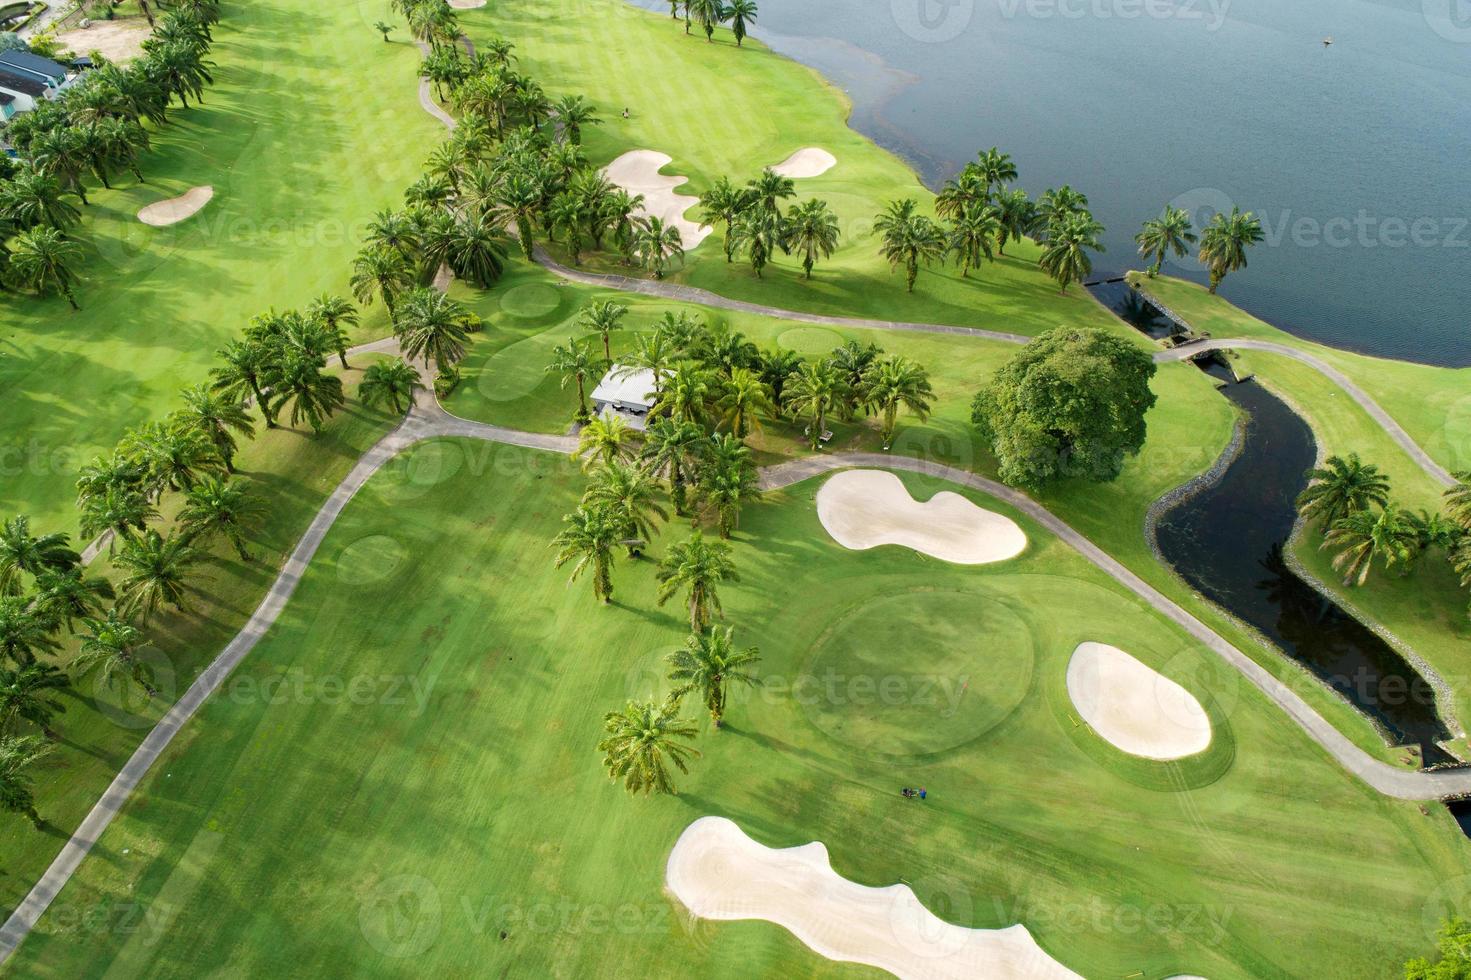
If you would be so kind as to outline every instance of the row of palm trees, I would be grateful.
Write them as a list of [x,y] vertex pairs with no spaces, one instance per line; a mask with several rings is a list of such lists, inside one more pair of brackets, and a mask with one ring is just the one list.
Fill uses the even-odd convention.
[[1471,590],[1471,471],[1457,474],[1457,484],[1447,491],[1445,513],[1413,512],[1393,503],[1390,480],[1375,465],[1363,463],[1356,453],[1346,457],[1332,456],[1310,473],[1310,483],[1297,500],[1300,516],[1323,532],[1322,548],[1333,552],[1332,566],[1343,575],[1345,585],[1363,586],[1377,562],[1389,571],[1408,575],[1426,554],[1437,552],[1445,556],[1467,588]]
[[1209,291],[1214,294],[1227,274],[1247,267],[1247,249],[1261,242],[1264,236],[1260,221],[1252,212],[1242,212],[1237,206],[1229,213],[1215,212],[1207,226],[1197,237],[1190,213],[1182,208],[1166,206],[1158,217],[1146,221],[1135,238],[1140,256],[1152,261],[1148,274],[1151,278],[1157,276],[1165,259],[1171,255],[1181,258],[1189,254],[1191,246],[1199,243],[1198,260],[1209,272]]
[[805,279],[810,279],[813,267],[819,258],[829,257],[838,246],[840,235],[839,221],[825,201],[813,199],[795,204],[784,214],[779,202],[795,196],[795,182],[766,167],[759,176],[739,187],[724,176],[701,198],[701,218],[707,225],[724,224],[724,249],[727,262],[733,262],[736,253],[744,253],[758,278],[778,249],[787,255],[800,254]]
[[18,115],[7,124],[6,137],[20,155],[19,162],[0,157],[0,173],[0,284],[32,290],[42,296],[58,292],[76,309],[75,286],[83,249],[68,230],[80,221],[81,211],[67,199],[74,196],[83,207],[90,205],[86,187],[89,178],[110,189],[113,176],[126,170],[142,183],[139,161],[150,145],[148,127],[164,124],[170,102],[176,99],[185,108],[212,80],[208,55],[220,9],[217,0],[181,0],[155,25],[142,58],[126,68],[104,62],[55,100],[38,102],[34,111]]
[[680,20],[680,9],[682,5],[685,33],[690,35],[694,24],[698,24],[708,41],[712,42],[716,27],[728,22],[737,47],[741,46],[758,16],[758,7],[755,0],[730,0],[726,3],[719,0],[669,0],[671,19]]

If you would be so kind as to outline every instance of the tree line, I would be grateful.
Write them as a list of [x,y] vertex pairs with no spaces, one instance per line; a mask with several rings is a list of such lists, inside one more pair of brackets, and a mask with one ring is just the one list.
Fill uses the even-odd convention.
[[176,0],[143,43],[144,56],[125,68],[103,61],[54,100],[38,100],[34,111],[14,116],[6,126],[6,137],[20,156],[16,161],[0,154],[0,286],[29,289],[42,296],[58,292],[77,310],[74,288],[83,249],[71,230],[82,218],[71,198],[88,207],[87,182],[93,178],[106,189],[115,175],[126,171],[143,183],[139,161],[150,145],[149,128],[165,124],[169,106],[175,99],[185,108],[212,82],[209,54],[213,26],[221,16],[218,0]]

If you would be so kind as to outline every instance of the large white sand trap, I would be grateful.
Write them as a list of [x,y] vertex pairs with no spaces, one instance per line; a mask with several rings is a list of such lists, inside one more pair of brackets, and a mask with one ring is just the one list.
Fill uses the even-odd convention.
[[466,10],[482,8],[487,5],[488,0],[449,0],[449,7],[459,10]]
[[771,168],[776,173],[782,176],[795,179],[809,178],[821,175],[836,165],[837,160],[829,151],[815,147],[806,147],[796,151],[785,160]]
[[1100,643],[1084,642],[1076,648],[1068,665],[1067,680],[1068,693],[1083,720],[1103,738],[1126,753],[1157,760],[1173,760],[1197,754],[1209,746],[1212,735],[1209,717],[1198,700],[1188,691],[1119,648]]
[[634,150],[622,154],[603,170],[608,179],[631,194],[643,194],[645,205],[638,213],[642,216],[656,216],[679,230],[683,248],[687,251],[692,249],[714,230],[710,227],[683,218],[684,212],[699,203],[699,198],[674,194],[674,188],[687,182],[688,177],[663,175],[658,172],[673,159],[666,154],[648,150]]
[[138,219],[144,223],[153,226],[167,226],[183,221],[201,210],[215,195],[211,186],[194,187],[178,197],[145,206],[138,213]]
[[818,492],[816,499],[819,519],[831,536],[847,549],[864,550],[887,544],[904,546],[943,560],[960,564],[983,564],[1015,558],[1025,549],[1028,540],[1020,527],[1007,517],[982,509],[959,494],[943,491],[923,503],[913,499],[900,479],[889,471],[851,470],[832,476]]
[[1045,953],[1021,924],[995,930],[965,928],[946,922],[927,910],[906,884],[870,888],[845,879],[834,871],[822,842],[775,850],[750,839],[731,819],[709,816],[696,819],[677,840],[666,867],[666,884],[676,897],[697,917],[720,920],[764,919],[785,927],[816,952],[828,959],[870,965],[904,978],[985,978],[992,980],[1079,977]]

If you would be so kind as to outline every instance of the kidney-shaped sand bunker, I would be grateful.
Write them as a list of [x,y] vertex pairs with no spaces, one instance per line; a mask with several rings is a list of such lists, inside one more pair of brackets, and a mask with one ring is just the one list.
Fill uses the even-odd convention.
[[1028,542],[1022,529],[1010,518],[984,509],[957,494],[944,490],[925,502],[915,501],[897,475],[880,470],[851,470],[832,476],[818,492],[816,499],[819,521],[838,543],[852,550],[865,550],[887,544],[899,545],[956,564],[984,564],[1012,559],[1023,552]]

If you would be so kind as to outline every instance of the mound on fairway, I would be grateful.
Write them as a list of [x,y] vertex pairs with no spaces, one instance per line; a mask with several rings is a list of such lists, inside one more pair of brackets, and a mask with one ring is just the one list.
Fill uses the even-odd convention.
[[1075,650],[1067,668],[1067,692],[1081,716],[1100,736],[1126,753],[1162,761],[1187,757],[1205,750],[1211,743],[1211,726],[1205,709],[1191,693],[1120,649],[1103,643],[1083,642]]
[[836,541],[849,550],[865,550],[886,544],[900,545],[955,564],[985,564],[1014,558],[1026,548],[1027,538],[1019,526],[1009,518],[983,509],[958,494],[943,490],[926,502],[915,501],[898,477],[884,470],[852,470],[830,477],[815,497],[820,521]]
[[655,216],[679,230],[683,247],[687,250],[693,249],[712,232],[712,228],[683,218],[685,211],[699,203],[699,198],[674,194],[674,188],[687,182],[688,177],[663,175],[658,172],[673,160],[669,155],[650,150],[633,150],[623,154],[611,162],[603,171],[608,179],[631,194],[641,194],[644,198],[644,207],[637,212],[644,217]]
[[697,917],[721,920],[762,919],[782,925],[820,955],[832,960],[867,964],[903,977],[948,978],[1077,978],[1076,974],[1045,954],[1022,924],[998,930],[970,929],[947,923],[929,911],[906,884],[872,888],[847,880],[834,871],[821,841],[784,849],[772,849],[749,838],[732,820],[708,815],[692,822],[677,840],[666,866],[666,883],[673,894]]
[[213,186],[201,186],[192,188],[180,196],[148,205],[141,209],[137,216],[140,221],[151,226],[168,226],[182,221],[192,216],[202,209],[214,196]]
[[795,179],[809,178],[821,175],[837,164],[836,156],[825,150],[815,147],[805,147],[794,152],[785,160],[771,168],[776,173],[782,176]]

